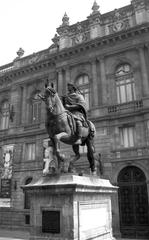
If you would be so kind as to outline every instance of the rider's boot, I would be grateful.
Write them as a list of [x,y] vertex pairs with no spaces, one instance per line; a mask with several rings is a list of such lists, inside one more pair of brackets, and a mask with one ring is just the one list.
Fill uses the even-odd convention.
[[78,138],[76,142],[75,143],[75,144],[79,144],[77,145],[82,144],[82,125],[78,120],[77,125],[77,134]]

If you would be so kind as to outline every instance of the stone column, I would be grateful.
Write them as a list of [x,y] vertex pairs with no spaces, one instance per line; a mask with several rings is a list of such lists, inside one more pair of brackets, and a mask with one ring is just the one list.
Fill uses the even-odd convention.
[[67,83],[71,82],[70,75],[70,68],[68,67],[66,68],[65,69],[65,78],[63,88],[63,95],[66,95],[67,93]]
[[139,51],[140,62],[141,68],[142,81],[143,87],[143,95],[146,96],[149,94],[149,89],[148,76],[146,63],[145,58],[143,47],[139,47],[138,51]]
[[[145,51],[144,49],[145,53],[144,51],[145,54],[146,66],[148,66],[149,66],[149,43],[148,43],[146,44],[145,45]],[[148,78],[149,80],[149,68],[147,67]]]
[[104,58],[101,58],[99,59],[100,63],[100,72],[102,87],[102,104],[106,104],[107,102],[107,94],[106,87],[107,83],[106,85],[106,80],[105,65]]
[[61,97],[63,94],[63,70],[62,69],[58,69],[58,78],[57,85],[58,93]]
[[94,107],[98,106],[98,89],[97,74],[97,67],[96,65],[97,63],[95,58],[91,63],[92,65],[92,90],[93,88],[92,97],[92,106]]
[[26,108],[27,104],[27,87],[25,84],[24,87],[23,85],[21,89],[22,93],[22,103],[21,110],[22,116],[21,123],[24,125],[26,122],[26,118],[27,114],[26,110],[27,112],[27,106]]
[[21,113],[20,115],[21,111],[22,97],[22,89],[19,85],[17,89],[18,94],[17,107],[18,110],[17,111],[18,115],[16,120],[16,124],[19,125],[21,124]]

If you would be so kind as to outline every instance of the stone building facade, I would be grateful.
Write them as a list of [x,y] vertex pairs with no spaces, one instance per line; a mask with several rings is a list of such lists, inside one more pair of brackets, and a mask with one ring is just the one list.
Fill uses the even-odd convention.
[[[66,13],[63,18],[61,26],[57,28],[57,32],[53,39],[53,44],[47,49],[23,58],[23,50],[19,49],[17,58],[13,62],[0,67],[0,189],[0,226],[4,227],[28,229],[30,225],[29,197],[22,192],[21,186],[39,178],[42,174],[45,144],[48,137],[45,128],[45,112],[44,105],[38,98],[37,94],[43,90],[45,83],[52,83],[60,95],[65,95],[67,82],[71,82],[77,84],[85,97],[88,107],[88,118],[94,122],[97,132],[95,141],[96,151],[102,154],[102,177],[110,179],[111,183],[119,186],[118,195],[113,196],[112,203],[113,227],[115,236],[134,238],[149,238],[149,207],[148,203],[149,197],[149,0],[132,0],[129,5],[101,15],[97,1],[93,5],[91,14],[83,21],[69,26],[69,19]],[[86,149],[81,147],[82,157],[75,166],[88,172],[88,165],[85,155]],[[72,154],[70,147],[66,145],[61,145],[62,151]]]

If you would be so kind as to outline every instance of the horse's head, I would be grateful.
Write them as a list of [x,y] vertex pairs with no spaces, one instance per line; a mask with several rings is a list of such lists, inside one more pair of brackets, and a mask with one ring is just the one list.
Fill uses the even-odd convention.
[[59,112],[63,111],[63,106],[59,97],[57,93],[54,88],[50,87],[51,86],[47,86],[46,88],[45,86],[45,90],[44,95],[39,95],[40,98],[45,102],[47,110],[49,111],[47,112],[50,112],[54,114],[59,114]]
[[54,88],[48,86],[48,87],[45,88],[44,99],[45,97],[45,102],[47,107],[50,112],[53,112],[56,104],[56,98],[57,94],[55,90],[54,89]]

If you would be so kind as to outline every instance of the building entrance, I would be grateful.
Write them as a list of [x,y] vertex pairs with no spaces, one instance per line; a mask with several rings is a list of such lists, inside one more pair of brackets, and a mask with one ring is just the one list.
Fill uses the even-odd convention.
[[137,167],[133,166],[129,167],[127,167],[121,170],[118,177],[118,184],[119,188],[118,192],[119,200],[120,224],[120,230],[123,238],[145,239],[149,239],[149,213],[148,200],[147,189],[146,178],[142,170]]

